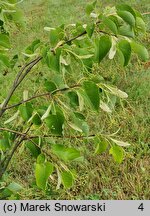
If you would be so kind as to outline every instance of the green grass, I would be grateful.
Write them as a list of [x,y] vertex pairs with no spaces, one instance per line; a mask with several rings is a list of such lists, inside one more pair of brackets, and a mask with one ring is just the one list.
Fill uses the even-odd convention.
[[[54,179],[49,181],[49,190],[46,194],[38,189],[35,185],[35,180],[33,176],[33,168],[34,160],[30,157],[29,152],[25,151],[23,145],[15,155],[8,171],[9,175],[5,176],[7,184],[12,181],[20,183],[24,188],[20,193],[21,199],[150,199],[150,146],[150,136],[149,132],[150,118],[150,68],[146,69],[134,60],[126,70],[113,64],[101,65],[98,72],[110,79],[116,85],[121,89],[127,92],[129,95],[128,101],[122,103],[122,106],[118,106],[116,111],[111,117],[100,114],[97,118],[90,121],[97,121],[97,129],[102,127],[105,122],[104,131],[110,133],[115,131],[120,127],[119,136],[124,140],[133,144],[128,148],[124,162],[120,165],[116,164],[108,153],[96,156],[91,154],[93,148],[91,142],[83,143],[76,141],[77,146],[81,145],[85,148],[86,164],[73,165],[77,171],[78,177],[73,188],[67,191],[62,188],[56,191],[56,180]],[[63,23],[72,23],[86,20],[84,11],[86,4],[90,0],[54,0],[45,1],[43,0],[25,0],[22,6],[25,13],[27,23],[27,27],[22,35],[21,30],[16,29],[11,33],[14,35],[13,44],[15,52],[21,53],[29,42],[37,38],[47,39],[48,35],[43,29],[44,26],[54,27]],[[30,94],[40,89],[43,77],[46,72],[43,68],[39,67],[34,69],[25,81],[25,84],[22,84],[17,92],[18,100],[22,98],[21,92],[25,89],[30,89]],[[0,100],[4,99],[13,80],[15,71],[9,73],[4,77],[0,74],[0,83],[6,91],[0,96]],[[139,1],[133,0],[125,3],[131,3],[142,12],[149,11],[150,7],[148,0]],[[111,6],[120,2],[125,2],[119,0],[115,1],[102,1],[101,6],[107,5]],[[149,35],[142,38],[147,47],[149,46]],[[148,14],[144,17],[148,24],[150,20]],[[40,71],[42,75],[39,77]],[[8,117],[6,113],[6,118]]]

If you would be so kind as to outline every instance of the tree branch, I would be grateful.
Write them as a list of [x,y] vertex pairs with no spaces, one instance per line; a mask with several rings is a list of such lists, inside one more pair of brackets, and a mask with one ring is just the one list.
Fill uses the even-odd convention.
[[[17,75],[11,88],[6,99],[5,100],[0,109],[0,117],[2,117],[3,113],[7,110],[6,108],[13,94],[17,88],[26,76],[37,63],[42,60],[42,58],[44,57],[40,56],[30,62],[23,66]],[[57,46],[57,48],[63,46],[65,44],[70,43],[75,40],[88,33],[87,32],[86,30],[84,31],[78,35],[68,40],[64,41],[65,42]],[[55,50],[55,48],[51,49],[51,52],[54,52]],[[101,31],[101,33],[108,34],[107,32]],[[99,21],[95,24],[99,24],[101,22]],[[28,69],[23,73],[26,68]]]
[[5,106],[5,110],[6,110],[16,107],[20,105],[28,102],[34,99],[42,97],[51,96],[59,92],[61,92],[66,91],[77,87],[81,87],[79,86],[81,85],[78,84],[68,87],[60,89],[57,89],[50,93],[51,92],[48,92],[40,94],[33,96],[30,98],[26,100],[20,101],[19,103],[6,107]]
[[37,58],[28,63],[23,66],[17,75],[15,80],[14,83],[17,84],[19,79],[21,76],[24,70],[29,66],[39,59],[39,57],[37,57]]
[[80,34],[66,41],[65,40],[65,44],[70,43],[75,40],[84,35],[87,34],[87,31],[85,31]]
[[96,134],[94,134],[87,136],[62,136],[50,134],[48,135],[42,135],[44,136],[38,135],[32,135],[30,136],[26,134],[28,133],[23,133],[16,131],[6,128],[0,128],[0,131],[7,131],[21,136],[24,137],[24,140],[33,139],[38,138],[40,136],[42,138],[51,138],[51,137],[55,138],[59,138],[74,139],[78,139],[91,138],[96,136]]
[[[42,60],[42,58],[44,57],[40,56],[30,62],[24,65],[21,69],[17,75],[9,92],[7,97],[2,105],[2,107],[0,109],[0,117],[2,117],[2,116],[6,109],[5,109],[9,102],[13,94],[17,88],[23,80],[25,77],[38,62]],[[73,41],[78,38],[82,36],[87,33],[85,30],[84,32],[66,41],[62,44],[59,46],[63,46],[63,45]],[[27,68],[27,69],[23,75],[23,73],[26,68]],[[54,50],[55,49],[50,50],[53,52]]]
[[5,131],[9,132],[22,136],[27,136],[25,135],[27,134],[16,131],[6,128],[0,128],[0,131]]
[[[2,162],[5,162],[3,167],[1,168],[0,173],[0,179],[1,179],[7,168],[13,156],[17,149],[20,145],[25,139],[25,136],[27,136],[27,134],[29,131],[32,125],[32,123],[27,129],[25,132],[26,133],[18,134],[21,136],[20,140],[17,141],[14,146],[11,152],[7,158],[4,158],[6,159]],[[19,133],[15,131],[16,135],[17,134]]]
[[105,34],[105,35],[109,35],[110,37],[110,35],[116,37],[117,39],[117,35],[110,33],[107,32],[102,30],[99,30],[99,32]]
[[[2,117],[2,116],[6,109],[5,109],[9,102],[13,94],[17,88],[23,80],[25,77],[31,70],[42,58],[43,57],[39,57],[37,58],[29,63],[28,63],[24,66],[22,68],[16,77],[10,90],[7,97],[2,105],[2,107],[0,109],[0,117]],[[26,68],[27,68],[27,69],[23,75],[23,73]]]
[[[92,134],[88,136],[65,136],[55,135],[51,134],[53,135],[47,135],[39,136],[42,138],[53,138],[68,139],[81,139],[92,138],[96,136],[96,134]],[[28,139],[34,139],[40,137],[38,136],[40,135],[33,135],[35,136],[30,136],[26,138]]]

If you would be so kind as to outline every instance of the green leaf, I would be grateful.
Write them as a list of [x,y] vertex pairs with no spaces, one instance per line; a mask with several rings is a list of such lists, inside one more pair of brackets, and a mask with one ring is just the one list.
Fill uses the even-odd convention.
[[79,151],[74,148],[66,148],[64,157],[65,159],[65,161],[72,161],[80,157],[81,156]]
[[120,24],[118,19],[117,16],[113,15],[111,15],[107,18],[111,19],[116,25],[117,29],[118,32],[118,28]]
[[9,189],[12,193],[16,193],[23,189],[24,188],[20,185],[14,182],[10,183],[7,187],[7,189]]
[[142,18],[141,17],[137,17],[136,20],[136,27],[140,30],[138,31],[142,31],[144,34],[146,31],[146,25]]
[[88,24],[86,27],[86,31],[90,39],[92,36],[95,28],[95,24]]
[[54,144],[52,147],[52,152],[56,155],[63,160],[67,162],[68,161],[72,161],[76,159],[81,157],[80,153],[77,149],[73,148],[67,148],[62,145],[58,144]]
[[82,60],[88,59],[89,60],[92,56],[93,58],[93,54],[86,54],[88,55],[78,56],[79,59],[84,59]]
[[10,45],[9,36],[5,34],[0,34],[0,46],[7,48],[10,48]]
[[82,34],[85,30],[82,24],[80,23],[76,23],[76,31],[74,36],[80,34]]
[[134,10],[136,15],[136,19],[138,17],[143,18],[142,14],[138,11],[136,10]]
[[120,64],[120,65],[124,66],[125,60],[123,53],[119,50],[121,49],[117,49],[117,53],[118,61]]
[[105,85],[107,89],[108,88],[112,94],[116,95],[116,96],[124,99],[128,97],[128,94],[127,93],[122,91],[116,87],[112,87],[112,86]]
[[118,46],[124,57],[124,61],[123,66],[124,66],[128,65],[131,55],[131,48],[130,43],[126,40],[121,40],[118,44]]
[[88,15],[92,14],[91,13],[94,9],[96,5],[97,1],[95,1],[91,4],[88,4],[86,7],[86,14]]
[[117,11],[117,14],[127,23],[131,26],[134,27],[135,25],[135,18],[134,17],[130,12],[126,11]]
[[92,108],[93,109],[97,111],[99,110],[100,102],[99,88],[97,86],[94,82],[90,81],[84,81],[83,84],[83,88],[88,98],[89,103]]
[[12,133],[9,133],[9,138],[10,142],[14,142],[15,138],[16,138],[16,134]]
[[62,73],[60,74],[57,73],[53,75],[55,76],[52,77],[52,80],[56,85],[59,89],[67,87],[66,86],[66,84],[64,82],[64,77]]
[[14,55],[10,62],[10,66],[12,70],[15,66],[18,60],[18,55]]
[[8,6],[14,7],[17,2],[17,0],[8,0],[3,3],[6,4]]
[[17,192],[17,194],[12,194],[9,198],[9,200],[20,200],[20,196]]
[[106,104],[108,103],[104,103],[101,99],[100,104],[100,108],[104,111],[108,113],[112,113],[112,111],[108,105]]
[[126,147],[131,145],[127,142],[121,141],[111,138],[112,141],[119,146]]
[[82,111],[83,111],[84,107],[84,95],[83,97],[84,91],[81,89],[80,88],[77,92],[78,97],[79,101],[79,110]]
[[92,49],[91,51],[89,48],[91,45],[91,40],[88,38],[82,38],[82,39],[75,42],[76,46],[75,48],[74,46],[74,54],[72,54],[76,57],[77,55],[77,58],[84,60],[84,59],[88,59],[92,57],[93,57]]
[[13,21],[18,25],[24,28],[25,26],[25,20],[24,15],[22,11],[23,10],[17,9],[16,12],[11,14]]
[[4,122],[4,124],[7,124],[17,119],[18,115],[19,115],[19,111],[17,111],[17,112]]
[[108,143],[105,139],[96,137],[95,136],[94,141],[96,145],[95,154],[100,154],[106,151],[108,147]]
[[69,91],[67,94],[67,95],[69,98],[70,102],[70,106],[74,108],[77,108],[75,107],[79,106],[79,101],[77,93],[74,91]]
[[61,25],[61,26],[55,29],[51,29],[50,34],[50,42],[52,46],[52,47],[56,46],[59,41],[63,40],[64,36],[64,25]]
[[38,164],[37,162],[36,166],[35,171],[36,182],[37,186],[43,190],[47,189],[46,188],[47,182],[49,177],[52,173],[54,168],[53,164],[49,163],[51,162],[46,162],[43,164]]
[[47,54],[46,58],[46,62],[48,66],[51,70],[53,70],[57,72],[60,72],[60,59],[61,49],[57,49],[56,52],[56,54],[53,53],[49,51]]
[[35,113],[32,118],[32,122],[33,124],[38,126],[42,124],[41,118],[40,117],[38,113]]
[[23,100],[25,100],[23,101],[28,100],[28,94],[29,94],[28,90],[24,90],[23,93]]
[[40,45],[41,43],[39,39],[37,39],[33,41],[31,45],[30,45],[25,49],[25,53],[29,54],[33,54]]
[[112,44],[111,40],[109,36],[101,36],[100,39],[96,39],[96,41],[95,46],[96,44],[95,53],[95,61],[99,63],[100,63],[102,59],[106,56],[110,49]]
[[0,199],[2,194],[2,197],[8,197],[12,195],[14,193],[8,189],[7,188],[7,187],[1,192]]
[[62,182],[65,188],[67,189],[72,187],[74,183],[74,180],[72,174],[69,172],[65,171],[61,173],[61,176]]
[[32,115],[33,109],[32,105],[30,105],[32,104],[28,102],[28,103],[20,105],[19,108],[20,113],[22,118],[23,118],[24,121],[28,121]]
[[132,27],[128,25],[124,25],[122,26],[118,29],[118,33],[121,35],[133,38],[135,37],[135,35]]
[[51,93],[52,92],[57,89],[57,87],[55,83],[51,81],[46,80],[44,84],[45,87],[47,91]]
[[36,145],[34,145],[31,141],[27,141],[29,142],[26,142],[25,146],[29,149],[33,157],[37,158],[41,153],[41,152],[40,148]]
[[39,164],[43,164],[45,161],[45,155],[41,154],[37,157],[37,163]]
[[76,131],[83,133],[81,132],[83,132],[81,128],[75,124],[73,123],[68,123],[69,126]]
[[1,16],[0,23],[0,26],[3,30],[4,25],[3,27],[4,24],[4,22],[5,21],[1,20],[2,18]]
[[59,111],[58,112],[57,110],[56,115],[54,115],[50,114],[45,120],[46,124],[53,134],[62,135],[63,131],[63,126],[65,118],[64,117],[63,113]]
[[86,14],[88,15],[92,14],[91,13],[94,9],[93,5],[92,4],[88,4],[86,7]]
[[69,126],[73,129],[82,133],[83,132],[87,137],[89,134],[89,127],[86,121],[85,122],[85,117],[80,113],[76,113],[78,112],[74,113],[71,115],[71,122],[68,123]]
[[[80,57],[82,58],[83,65],[84,64],[88,71],[91,71],[92,69],[92,68],[94,61],[94,54],[90,54],[88,55]],[[88,57],[88,58],[87,59],[87,57]]]
[[133,8],[126,4],[119,4],[121,5],[117,5],[116,8],[118,11],[127,11],[131,13],[134,17],[136,20],[136,14]]
[[22,191],[22,186],[14,182],[10,183],[2,192],[2,196],[7,197],[11,196],[13,194],[17,194],[21,189]]
[[113,157],[116,162],[120,164],[123,160],[124,158],[124,152],[122,148],[122,147],[115,145],[111,147],[109,153],[112,154]]
[[74,112],[74,114],[77,118],[81,120],[85,120],[85,116],[81,113],[77,112]]
[[57,30],[55,29],[51,29],[50,34],[50,42],[52,46],[55,46],[59,40]]
[[45,177],[47,180],[49,176],[53,173],[54,167],[52,163],[48,162],[46,162],[45,165]]
[[52,152],[62,159],[64,159],[65,146],[59,144],[55,144],[53,145],[52,146]]
[[10,144],[8,138],[4,137],[3,139],[0,139],[0,150],[5,151],[9,148],[10,148]]
[[10,67],[10,64],[8,56],[5,55],[0,53],[0,63],[3,62],[1,63],[7,67]]
[[118,32],[117,24],[116,26],[115,22],[111,19],[109,19],[109,17],[105,17],[103,20],[104,23],[116,36]]
[[149,58],[149,54],[147,50],[144,46],[133,41],[131,43],[131,47],[132,49],[138,56],[142,61],[147,61]]
[[52,108],[52,102],[47,108],[47,110],[43,113],[42,114],[41,120],[43,120],[48,117],[50,112]]

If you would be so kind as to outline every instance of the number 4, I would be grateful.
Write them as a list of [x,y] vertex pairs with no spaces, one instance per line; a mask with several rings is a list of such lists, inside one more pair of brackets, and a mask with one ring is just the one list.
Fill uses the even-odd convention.
[[138,208],[139,210],[143,211],[144,209],[143,203],[141,203]]

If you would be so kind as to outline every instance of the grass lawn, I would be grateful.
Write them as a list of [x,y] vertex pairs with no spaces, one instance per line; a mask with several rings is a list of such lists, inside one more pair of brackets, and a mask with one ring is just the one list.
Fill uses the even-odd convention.
[[[22,146],[13,158],[11,165],[9,166],[8,175],[5,176],[7,183],[14,181],[22,185],[23,189],[20,193],[21,199],[150,199],[150,67],[146,66],[135,60],[131,62],[126,69],[110,63],[100,65],[98,72],[120,88],[122,90],[128,93],[129,97],[127,101],[118,105],[117,110],[111,116],[105,116],[101,113],[92,121],[97,121],[97,128],[102,127],[105,122],[105,132],[113,133],[120,127],[119,135],[122,139],[132,144],[127,150],[125,159],[121,165],[116,164],[111,157],[108,152],[101,155],[91,155],[91,143],[82,143],[76,140],[75,145],[82,145],[86,149],[85,153],[86,157],[86,163],[74,165],[78,175],[77,179],[73,188],[66,190],[62,188],[58,190],[55,189],[56,183],[54,179],[50,179],[49,184],[49,190],[45,193],[39,190],[35,185],[35,181],[33,173],[33,165],[35,161],[31,158],[28,151]],[[47,41],[48,33],[42,29],[46,26],[54,27],[64,23],[74,23],[78,21],[84,22],[86,18],[84,11],[86,5],[90,0],[30,0],[25,0],[21,7],[23,8],[26,17],[27,27],[22,35],[21,30],[16,29],[12,29],[13,39],[13,47],[15,51],[21,53],[28,44],[37,38],[41,38]],[[26,89],[30,89],[30,93],[37,91],[42,87],[41,83],[46,72],[44,68],[35,68],[32,72],[26,79],[24,84],[22,84],[17,92],[18,100],[22,98],[21,92]],[[112,0],[97,1],[101,9],[104,6],[110,6],[124,2],[132,5],[143,13],[150,11],[150,5],[148,0],[134,0],[130,1]],[[0,73],[0,84],[5,90],[0,96],[0,100],[4,99],[14,77],[15,71],[13,71],[4,76]],[[150,48],[150,34],[148,33],[141,39],[148,49]],[[149,31],[150,15],[144,15],[148,31]],[[4,118],[8,118],[7,113]]]

